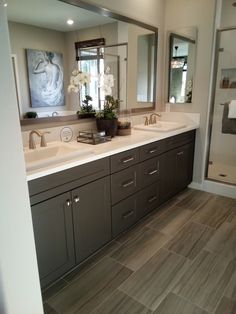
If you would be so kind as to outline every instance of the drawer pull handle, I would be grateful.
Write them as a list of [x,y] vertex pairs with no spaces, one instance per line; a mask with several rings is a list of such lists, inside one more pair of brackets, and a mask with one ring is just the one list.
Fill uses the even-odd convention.
[[126,188],[134,184],[134,180],[129,181],[127,182],[122,184],[122,187],[125,188]]
[[126,219],[133,215],[134,214],[134,210],[130,210],[130,211],[126,213],[122,216],[125,220]]
[[155,201],[156,199],[157,201],[157,197],[155,196],[152,197],[148,199],[148,203],[151,203]]
[[123,164],[133,161],[135,158],[133,157],[129,157],[129,158],[121,160],[122,165]]
[[149,154],[153,154],[153,153],[157,152],[157,149],[152,149],[148,151]]
[[149,172],[148,175],[151,175],[149,176],[153,175],[158,172],[158,169],[156,169],[154,170]]
[[77,196],[74,197],[74,202],[77,203],[80,201],[80,198]]
[[66,202],[67,207],[70,207],[72,202],[71,201],[70,199],[67,199]]
[[180,152],[178,152],[177,155],[179,156],[184,155],[184,152],[182,151]]

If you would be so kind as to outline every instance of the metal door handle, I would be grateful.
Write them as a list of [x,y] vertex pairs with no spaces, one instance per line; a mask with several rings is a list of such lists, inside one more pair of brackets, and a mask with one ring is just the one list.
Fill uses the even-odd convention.
[[134,184],[134,180],[132,180],[126,183],[123,183],[122,186],[124,188],[126,188]]
[[74,197],[74,202],[77,203],[80,201],[80,198],[77,196]]
[[121,217],[125,218],[123,219],[126,219],[133,215],[134,214],[134,210],[131,210],[129,211]]
[[68,199],[66,200],[66,204],[69,208],[70,207],[72,202],[70,201],[72,200]]
[[136,158],[132,157],[129,157],[129,158],[121,160],[121,163],[127,163],[132,161]]
[[177,155],[179,156],[184,154],[184,152],[182,151],[180,152],[178,152]]

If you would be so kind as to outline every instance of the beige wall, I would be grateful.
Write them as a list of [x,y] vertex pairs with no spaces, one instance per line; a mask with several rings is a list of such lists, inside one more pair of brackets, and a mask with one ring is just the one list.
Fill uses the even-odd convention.
[[[197,183],[201,183],[203,178],[204,151],[206,140],[206,133],[207,117],[209,101],[209,95],[211,74],[213,37],[214,31],[215,5],[215,0],[196,0],[166,0],[165,19],[165,32],[172,31],[188,27],[196,26],[198,30],[197,50],[196,61],[196,68],[193,95],[193,100],[192,104],[181,104],[171,105],[171,111],[194,112],[199,112],[201,115],[201,119],[200,130],[198,131],[196,144],[195,155],[194,179]],[[166,70],[165,82],[167,82],[167,72]],[[167,59],[165,62],[167,69]],[[165,94],[165,100],[167,100],[167,96]],[[166,57],[169,53],[165,53]],[[166,42],[166,49],[168,47]]]

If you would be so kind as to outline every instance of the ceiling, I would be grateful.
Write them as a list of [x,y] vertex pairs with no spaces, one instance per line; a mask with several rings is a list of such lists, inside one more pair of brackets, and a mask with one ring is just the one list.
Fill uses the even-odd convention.
[[[100,15],[68,4],[62,2],[58,0],[6,0],[8,4],[7,8],[7,12],[8,20],[21,23],[37,26],[47,28],[65,32],[85,28],[91,27],[108,23],[114,22],[115,20]],[[74,20],[74,24],[70,26],[65,22],[69,19]]]

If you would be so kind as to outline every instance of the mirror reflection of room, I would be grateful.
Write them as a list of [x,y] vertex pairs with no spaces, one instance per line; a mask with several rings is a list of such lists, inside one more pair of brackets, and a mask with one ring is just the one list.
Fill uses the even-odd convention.
[[[37,10],[35,10],[36,1],[32,1],[24,6],[22,1],[9,0],[8,13],[9,28],[19,112],[20,118],[43,118],[74,115],[80,109],[86,95],[90,97],[90,103],[96,111],[103,107],[105,92],[104,88],[109,88],[109,94],[120,100],[120,110],[153,106],[155,98],[155,76],[157,41],[153,31],[131,24],[119,21],[55,0],[44,0],[42,6],[37,6]],[[87,81],[77,85],[78,89],[73,88],[70,83],[74,69],[87,74]],[[110,87],[103,85],[105,76],[109,77]],[[141,44],[146,44],[145,49],[139,49]],[[145,78],[146,85],[141,84]],[[128,61],[128,55],[133,56]]]
[[170,35],[170,52],[169,75],[169,85],[168,98],[170,103],[192,103],[193,85],[194,76],[195,54],[195,40],[172,33]]

